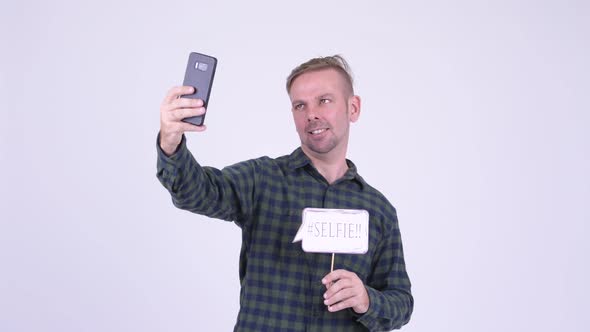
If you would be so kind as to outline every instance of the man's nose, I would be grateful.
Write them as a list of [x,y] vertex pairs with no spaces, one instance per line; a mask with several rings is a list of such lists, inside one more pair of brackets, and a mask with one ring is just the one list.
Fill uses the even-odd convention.
[[316,107],[314,106],[308,106],[307,111],[307,117],[308,121],[317,120],[318,118],[318,111]]

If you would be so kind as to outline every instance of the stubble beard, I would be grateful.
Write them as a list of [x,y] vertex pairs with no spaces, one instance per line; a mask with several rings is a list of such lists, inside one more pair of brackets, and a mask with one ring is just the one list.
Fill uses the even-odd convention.
[[[321,121],[315,121],[309,123],[305,128],[301,142],[302,146],[304,146],[309,150],[317,154],[323,154],[327,153],[331,151],[337,146],[338,142],[332,130],[328,124]],[[321,134],[322,135],[329,135],[320,140],[314,140],[313,135],[309,137],[309,132],[320,128],[328,128],[328,132]]]
[[335,137],[331,137],[325,142],[314,142],[310,140],[307,142],[303,142],[301,143],[311,151],[318,154],[324,154],[328,153],[334,149],[337,145],[337,142]]

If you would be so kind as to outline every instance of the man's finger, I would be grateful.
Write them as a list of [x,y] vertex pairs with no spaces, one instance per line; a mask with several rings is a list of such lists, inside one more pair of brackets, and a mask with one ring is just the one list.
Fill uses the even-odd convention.
[[335,282],[336,282],[341,279],[347,278],[351,278],[356,277],[356,274],[348,271],[347,270],[339,269],[340,270],[335,270],[326,275],[322,280],[322,283],[327,287],[325,288],[330,288],[330,285]]
[[170,102],[171,103],[164,104],[161,106],[162,112],[168,112],[173,111],[177,109],[188,108],[192,108],[203,107],[203,102],[201,99],[181,98],[177,98]]
[[183,95],[188,95],[194,93],[194,87],[190,86],[177,86],[172,88],[168,91],[168,92],[164,100],[164,103],[168,104],[170,103],[179,97]]
[[206,113],[206,109],[202,107],[197,107],[199,108],[190,108],[178,109],[170,114],[171,118],[175,121],[179,121],[188,117],[198,116],[202,115]]
[[184,123],[183,126],[183,130],[186,132],[202,132],[206,130],[208,128],[204,125],[199,126],[187,123]]
[[350,298],[343,301],[337,303],[333,305],[329,305],[327,309],[331,312],[336,312],[345,309],[354,307],[356,304],[355,299],[351,298]]
[[345,288],[330,296],[325,296],[324,304],[328,306],[335,304],[348,299],[355,296],[356,294],[353,288]]
[[345,289],[353,286],[353,281],[348,278],[342,278],[344,279],[340,279],[336,282],[331,285],[324,294],[324,298],[327,299],[331,298],[331,297]]

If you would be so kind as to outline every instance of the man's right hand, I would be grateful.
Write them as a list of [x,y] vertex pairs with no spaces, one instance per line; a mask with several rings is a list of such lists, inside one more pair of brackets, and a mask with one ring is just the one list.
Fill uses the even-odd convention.
[[160,107],[160,147],[167,156],[173,155],[181,141],[184,132],[201,132],[207,129],[204,125],[198,126],[188,123],[182,121],[182,119],[193,116],[198,116],[204,114],[206,110],[203,106],[203,102],[201,99],[181,98],[179,96],[192,94],[195,88],[188,86],[175,87],[169,90]]

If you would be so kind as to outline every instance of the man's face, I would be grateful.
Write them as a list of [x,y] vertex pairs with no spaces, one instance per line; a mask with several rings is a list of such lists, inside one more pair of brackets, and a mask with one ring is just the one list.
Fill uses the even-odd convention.
[[303,151],[318,157],[329,154],[341,155],[345,156],[348,142],[350,122],[355,122],[358,118],[360,110],[360,100],[357,96],[353,96],[342,74],[333,69],[324,69],[324,70],[308,72],[297,77],[293,82],[289,93],[292,105],[292,111],[296,128],[299,135]]

